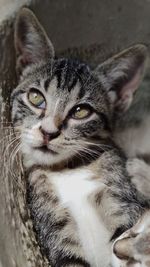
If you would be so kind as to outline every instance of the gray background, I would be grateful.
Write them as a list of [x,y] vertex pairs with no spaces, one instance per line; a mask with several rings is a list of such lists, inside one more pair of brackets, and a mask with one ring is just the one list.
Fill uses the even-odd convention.
[[148,44],[150,43],[150,0],[70,0],[52,0],[50,1],[46,0],[44,1],[38,1],[32,7],[36,14],[47,31],[57,51],[61,52],[68,49],[73,48],[73,49],[78,48],[82,54],[84,49],[86,51],[84,57],[90,61],[95,60],[97,61],[96,57],[101,60],[102,60],[115,52],[120,50],[133,44],[140,42]]

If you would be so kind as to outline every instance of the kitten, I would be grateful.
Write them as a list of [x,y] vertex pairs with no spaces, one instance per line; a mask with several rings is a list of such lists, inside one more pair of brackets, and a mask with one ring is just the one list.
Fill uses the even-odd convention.
[[120,266],[116,258],[112,262],[112,242],[124,231],[134,225],[144,210],[144,202],[138,200],[135,188],[131,183],[126,170],[126,158],[122,151],[116,146],[113,140],[113,135],[116,113],[122,113],[129,107],[134,93],[138,87],[143,74],[147,53],[146,47],[142,45],[136,45],[111,58],[93,70],[85,64],[74,60],[64,59],[55,59],[54,54],[54,49],[45,32],[31,11],[23,8],[18,15],[15,27],[15,43],[17,55],[17,70],[20,76],[19,84],[13,92],[11,97],[12,109],[12,120],[16,130],[20,135],[21,149],[24,165],[27,175],[27,197],[37,237],[43,251],[47,256],[51,265],[56,267],[71,266],[97,267]]

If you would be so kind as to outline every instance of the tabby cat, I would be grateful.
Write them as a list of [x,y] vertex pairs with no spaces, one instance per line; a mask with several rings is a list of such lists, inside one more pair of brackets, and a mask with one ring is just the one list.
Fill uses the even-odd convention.
[[126,169],[126,158],[124,154],[114,141],[114,130],[117,114],[121,114],[129,108],[134,94],[140,83],[143,73],[147,56],[147,48],[143,45],[136,45],[111,58],[93,70],[86,64],[77,61],[63,58],[57,59],[54,54],[54,49],[44,30],[37,20],[32,12],[24,7],[18,14],[15,26],[15,44],[17,56],[17,71],[19,75],[18,87],[13,90],[11,98],[12,110],[12,119],[16,132],[20,137],[22,155],[27,178],[27,199],[38,241],[44,253],[45,253],[52,267],[78,267],[106,267],[110,266],[119,267],[120,263],[112,254],[112,242],[124,231],[134,225],[143,212],[145,207],[143,202],[137,199],[137,193],[128,176]]

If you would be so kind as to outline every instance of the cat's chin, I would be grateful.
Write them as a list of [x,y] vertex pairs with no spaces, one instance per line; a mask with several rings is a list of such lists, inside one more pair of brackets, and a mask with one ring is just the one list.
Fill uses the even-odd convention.
[[34,165],[41,165],[52,166],[61,162],[65,160],[67,161],[72,155],[69,155],[69,153],[60,153],[60,154],[52,150],[45,147],[36,148],[32,148],[27,146],[23,146],[22,148],[23,160],[24,166],[27,168],[31,167]]
[[55,155],[59,155],[59,153],[53,150],[45,145],[42,146],[33,148],[36,149],[34,150],[40,151],[47,154]]

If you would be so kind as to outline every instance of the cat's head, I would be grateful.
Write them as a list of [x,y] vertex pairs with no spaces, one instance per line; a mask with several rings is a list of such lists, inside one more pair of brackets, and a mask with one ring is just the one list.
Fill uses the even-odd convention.
[[21,145],[22,151],[25,155],[29,165],[34,163],[51,165],[71,158],[75,155],[82,156],[83,151],[87,153],[87,157],[93,156],[89,147],[92,145],[98,146],[102,144],[102,140],[110,136],[112,128],[113,116],[115,112],[123,112],[130,106],[134,94],[140,83],[142,77],[146,59],[147,51],[145,45],[136,45],[109,59],[100,65],[94,70],[90,69],[86,64],[67,59],[56,59],[54,55],[54,49],[45,32],[31,11],[25,8],[19,12],[16,22],[15,29],[15,43],[17,58],[17,67],[20,77],[19,84],[12,94],[12,118],[14,126],[21,132]]

